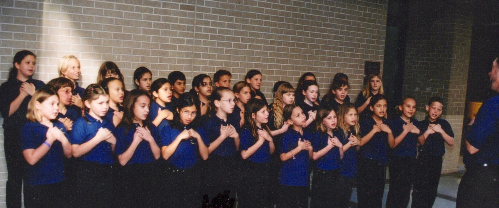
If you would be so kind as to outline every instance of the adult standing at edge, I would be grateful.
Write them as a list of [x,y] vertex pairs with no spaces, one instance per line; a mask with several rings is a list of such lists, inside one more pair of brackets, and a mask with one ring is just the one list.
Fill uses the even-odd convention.
[[[482,207],[499,207],[499,95],[496,95],[484,103],[479,110],[474,123],[471,127],[467,137],[466,146],[467,150],[464,155],[464,162],[466,171],[460,183],[457,198],[457,208]],[[499,78],[498,57],[493,62],[492,68],[488,75],[490,78],[492,90],[499,92]]]

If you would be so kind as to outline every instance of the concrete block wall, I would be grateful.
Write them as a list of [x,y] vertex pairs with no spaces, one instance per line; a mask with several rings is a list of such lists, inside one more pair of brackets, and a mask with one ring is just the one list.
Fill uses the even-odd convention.
[[423,120],[425,112],[425,106],[431,96],[441,96],[444,100],[444,106],[442,118],[447,119],[452,126],[455,136],[454,146],[447,146],[443,169],[443,173],[456,172],[459,160],[465,105],[467,80],[470,56],[472,23],[470,6],[468,1],[452,1],[442,2],[425,0],[423,1],[411,1],[407,38],[406,57],[403,94],[415,96],[418,106],[418,113]]
[[[13,56],[19,50],[28,49],[37,54],[37,71],[34,77],[47,82],[57,76],[57,64],[62,56],[72,54],[80,58],[82,73],[81,83],[83,87],[96,81],[97,68],[105,61],[115,61],[126,77],[126,85],[129,90],[133,88],[132,76],[135,69],[144,65],[153,71],[153,79],[167,76],[171,71],[180,70],[186,74],[189,90],[192,77],[200,73],[214,74],[216,70],[223,68],[233,72],[233,83],[242,79],[249,69],[260,69],[264,75],[262,90],[268,98],[272,98],[271,92],[274,81],[285,80],[296,84],[300,75],[308,70],[316,74],[321,90],[321,95],[325,94],[335,73],[342,72],[350,76],[350,95],[353,101],[361,88],[365,61],[383,61],[388,0],[369,1],[365,0],[312,0],[273,1],[239,0],[110,0],[1,0],[0,8],[0,84],[6,80]],[[4,188],[6,177],[5,163],[2,157],[0,161],[0,207],[5,205]]]

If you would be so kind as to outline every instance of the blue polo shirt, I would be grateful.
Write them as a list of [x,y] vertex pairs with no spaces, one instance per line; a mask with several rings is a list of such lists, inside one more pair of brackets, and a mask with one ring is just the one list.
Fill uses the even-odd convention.
[[[445,153],[445,141],[440,133],[433,133],[428,136],[425,141],[424,145],[418,147],[421,154],[425,154],[433,156],[442,157]],[[450,124],[445,120],[443,119],[438,118],[435,122],[430,122],[426,116],[426,119],[420,122],[421,129],[421,133],[424,133],[428,128],[429,124],[440,124],[445,133],[454,138],[454,134]]]
[[476,115],[474,123],[469,130],[467,140],[471,145],[479,150],[478,152],[472,155],[465,151],[463,161],[466,166],[475,165],[473,164],[491,163],[499,165],[499,96],[496,96],[483,103]]
[[[406,157],[414,157],[414,159],[417,155],[417,151],[418,137],[421,135],[422,131],[420,131],[421,133],[420,134],[416,134],[412,133],[409,132],[397,146],[391,150],[391,155],[393,156]],[[407,123],[400,117],[390,121],[390,127],[392,131],[392,133],[394,137],[395,138],[400,135],[403,131],[403,126]],[[410,122],[412,122],[414,126],[421,130],[421,127],[419,123],[416,119],[412,118],[410,118]]]
[[[34,165],[26,165],[25,170],[24,181],[25,185],[33,186],[38,185],[44,185],[58,183],[64,181],[64,166],[63,162],[64,158],[64,153],[62,145],[57,139],[51,146],[49,151]],[[38,122],[28,122],[22,127],[21,136],[21,147],[23,151],[27,149],[36,149],[42,145],[47,140],[46,134],[48,130],[48,127]],[[68,136],[64,126],[61,122],[54,122],[53,125],[62,130],[67,138]]]
[[[341,162],[341,157],[340,152],[338,147],[334,147],[316,161],[316,167],[322,170],[327,170],[327,171],[339,169]],[[319,151],[325,148],[328,144],[328,140],[330,136],[328,133],[316,132],[313,134],[312,145],[313,147],[315,152]],[[332,136],[336,136],[334,131]]]
[[[340,174],[345,177],[349,178],[353,178],[356,177],[357,173],[357,153],[356,146],[351,146],[348,150],[344,152],[343,157],[341,161],[340,168]],[[334,134],[340,141],[344,145],[345,145],[349,142],[348,138],[350,137],[351,133],[347,132],[346,136],[342,129],[338,129],[338,130],[334,132]]]
[[[271,158],[271,156],[269,142],[265,140],[263,143],[247,160],[257,163],[266,163],[270,162]],[[252,136],[251,129],[246,126],[244,127],[242,131],[240,137],[240,141],[241,150],[247,150],[257,142],[258,140]]]
[[74,122],[79,118],[82,116],[82,109],[77,106],[71,105],[67,105],[69,106],[65,106],[67,110],[66,113],[67,114],[58,113],[57,119],[62,118],[68,118],[72,121]]
[[[317,111],[318,114],[319,106],[315,104],[315,103],[311,106],[304,102],[300,102],[298,105],[302,110],[305,115],[307,120],[309,119],[308,111]],[[307,130],[311,132],[315,132],[316,130],[316,125],[314,120],[313,122],[309,124],[306,128]]]
[[79,94],[77,95],[81,96],[79,97],[83,99],[85,90],[85,88],[80,87],[78,83],[78,82],[75,81],[75,89],[73,91],[73,95]]
[[[111,108],[109,108],[105,116],[106,119],[112,123],[113,121],[114,114],[115,110]],[[124,107],[119,105],[117,105],[118,109],[118,112],[122,112],[124,111]]]
[[[359,154],[369,159],[373,159],[377,161],[382,165],[386,165],[387,159],[387,153],[389,145],[388,144],[388,134],[382,131],[375,134],[364,146],[360,147]],[[361,120],[360,125],[360,134],[361,138],[368,134],[373,128],[376,123],[372,117],[373,116]],[[384,118],[382,118],[383,124],[387,124],[387,120]]]
[[[0,111],[4,119],[3,126],[4,129],[11,128],[21,130],[22,126],[27,122],[26,116],[27,112],[28,104],[32,96],[29,95],[25,97],[18,109],[11,115],[9,117],[10,104],[19,96],[20,92],[20,88],[23,82],[15,78],[8,80],[0,86],[0,94],[1,92],[0,101]],[[42,81],[29,78],[26,82],[34,85],[36,90],[37,90],[46,85]]]
[[237,117],[237,118],[240,122],[241,118],[240,114],[241,112],[241,110],[236,104],[234,107],[233,113],[231,115],[235,117]]
[[[96,134],[100,128],[105,128],[113,132],[115,128],[112,122],[113,121],[109,121],[105,118],[103,118],[102,122],[98,121],[89,114],[85,112],[85,117],[82,117],[75,121],[73,125],[73,129],[71,133],[71,143],[74,144],[80,145],[87,142],[93,138],[94,138]],[[90,162],[94,162],[100,164],[113,164],[113,155],[112,148],[111,144],[105,141],[103,141],[98,144],[91,150],[85,154],[80,157],[83,160]]]
[[[151,123],[158,115],[158,109],[164,110],[165,109],[170,110],[168,111],[173,112],[171,108],[168,106],[162,106],[156,102],[154,100],[151,104],[150,111],[148,117],[148,119]],[[157,127],[158,131],[161,132],[164,127],[169,125],[169,121],[167,119],[163,119]]]
[[[204,125],[205,133],[206,131],[207,140],[209,141],[206,145],[208,146],[220,136],[220,129],[221,125],[231,125],[235,128],[238,133],[240,133],[240,120],[238,120],[238,117],[231,115],[233,114],[227,115],[227,121],[224,121],[214,114],[209,117]],[[232,156],[236,155],[238,151],[236,147],[234,142],[234,138],[228,137],[211,153],[220,156]]]
[[[308,186],[309,168],[309,154],[308,150],[302,150],[292,158],[291,158],[284,162],[282,164],[279,175],[279,184],[289,186]],[[290,127],[284,135],[281,146],[281,154],[286,153],[294,149],[298,146],[299,139],[311,141],[312,140],[312,136],[308,131],[304,130],[303,132],[303,136],[298,132],[291,128]]]
[[[137,130],[138,124],[134,124],[130,126],[124,125],[119,125],[114,132],[114,134],[117,140],[115,149],[116,155],[120,155],[124,153],[130,146],[133,141],[134,134]],[[150,163],[156,161],[151,149],[148,141],[142,140],[137,147],[133,155],[128,162],[127,165],[132,164],[143,164]],[[148,128],[157,145],[159,146],[160,136],[157,128],[151,123]]]
[[[199,147],[197,142],[193,142],[191,137],[191,139],[183,140],[181,141],[173,154],[168,158],[167,162],[181,169],[189,169],[193,167],[198,161],[199,155]],[[162,131],[160,138],[160,146],[167,146],[171,144],[178,136],[183,130],[188,128],[185,127],[181,130],[174,128],[170,126],[165,126]],[[207,144],[207,140],[205,134],[204,128],[199,128],[195,131],[201,136],[204,143]]]

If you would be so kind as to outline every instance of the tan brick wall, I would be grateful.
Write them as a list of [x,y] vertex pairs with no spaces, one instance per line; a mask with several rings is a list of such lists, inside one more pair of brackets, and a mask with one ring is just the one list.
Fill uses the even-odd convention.
[[[353,101],[362,85],[364,61],[383,61],[388,0],[369,1],[365,0],[353,1],[344,0],[334,1],[329,0],[299,1],[207,0],[144,1],[124,0],[105,1],[87,0],[1,0],[0,5],[0,83],[5,81],[14,55],[18,50],[29,49],[38,55],[36,77],[46,82],[57,76],[57,63],[62,56],[72,54],[80,58],[82,73],[82,87],[95,82],[98,68],[103,61],[115,61],[123,71],[128,89],[133,88],[132,77],[135,68],[145,66],[153,70],[153,79],[167,76],[172,70],[181,70],[186,74],[189,90],[192,77],[200,73],[212,75],[217,69],[224,68],[233,73],[233,82],[241,80],[249,69],[260,69],[263,74],[263,91],[268,98],[272,98],[271,91],[275,81],[284,80],[296,83],[300,75],[306,71],[314,72],[320,84],[322,96],[326,92],[335,73],[343,72],[350,76],[352,89],[349,93]],[[5,168],[0,168],[0,187],[4,187]],[[4,189],[0,189],[0,201],[5,198],[1,195]]]

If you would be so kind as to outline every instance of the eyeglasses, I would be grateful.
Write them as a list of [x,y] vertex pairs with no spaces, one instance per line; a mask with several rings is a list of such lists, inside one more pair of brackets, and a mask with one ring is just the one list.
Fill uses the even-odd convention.
[[236,103],[237,101],[237,100],[235,97],[234,99],[220,100],[221,101],[225,101],[231,103],[231,102]]
[[196,111],[191,111],[193,112],[189,111],[186,110],[181,112],[183,116],[189,117],[187,116],[195,117],[196,115]]
[[211,86],[212,84],[212,82],[204,82],[200,83],[200,86],[204,87],[207,86]]

